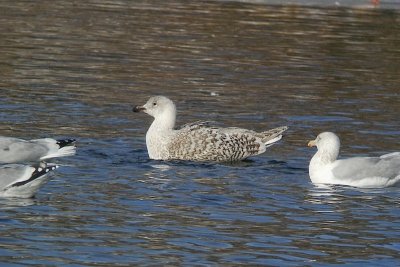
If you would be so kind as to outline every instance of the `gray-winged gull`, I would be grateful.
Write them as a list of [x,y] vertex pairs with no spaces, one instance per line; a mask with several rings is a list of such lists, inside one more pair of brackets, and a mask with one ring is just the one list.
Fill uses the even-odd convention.
[[365,188],[381,188],[395,185],[400,182],[400,152],[386,154],[379,157],[355,157],[346,159],[336,160],[339,154],[340,142],[338,136],[331,132],[323,132],[317,136],[317,138],[308,143],[308,147],[317,146],[318,151],[311,160],[309,167],[309,172],[310,178],[313,183],[334,184],[346,185]]
[[26,198],[33,197],[37,190],[44,184],[49,180],[49,173],[59,167],[56,165],[52,165],[48,164],[43,167],[34,166],[18,164],[8,164],[6,165],[0,166],[0,197],[15,197]]
[[15,163],[38,162],[48,159],[52,158],[68,156],[74,155],[76,151],[75,143],[75,139],[56,140],[54,139],[48,138],[32,140],[24,140],[16,138],[0,136],[0,163]]
[[246,129],[230,127],[231,128],[222,128],[211,126],[209,122],[196,122],[184,125],[181,129],[175,130],[176,110],[175,104],[169,99],[163,96],[154,96],[149,99],[145,105],[141,106],[137,106],[133,108],[133,112],[144,112],[154,117],[154,120],[147,132],[146,137],[146,143],[149,156],[151,159],[162,160],[174,160],[172,159],[199,161],[237,161],[266,152],[267,147],[282,139],[282,133],[288,129],[286,126],[277,128],[260,133]]

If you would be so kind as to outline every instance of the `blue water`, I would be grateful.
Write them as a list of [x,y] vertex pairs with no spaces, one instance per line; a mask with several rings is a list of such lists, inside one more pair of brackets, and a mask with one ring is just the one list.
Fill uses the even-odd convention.
[[[87,2],[1,2],[0,63],[0,131],[2,135],[24,138],[55,137],[73,137],[79,140],[77,156],[55,160],[62,166],[33,199],[0,199],[0,262],[6,266],[39,265],[87,266],[178,265],[213,266],[221,265],[316,266],[395,266],[400,264],[400,188],[364,189],[336,186],[314,186],[308,178],[308,163],[315,150],[305,147],[320,131],[335,131],[342,139],[342,156],[375,155],[399,151],[399,123],[400,17],[397,10],[384,8],[289,6],[227,2],[99,1]],[[145,115],[131,113],[133,105],[144,103],[152,94],[164,94],[173,99],[178,106],[178,124],[205,119],[259,131],[287,124],[291,128],[282,141],[260,156],[236,164],[149,161],[145,144],[145,133],[152,120]]]

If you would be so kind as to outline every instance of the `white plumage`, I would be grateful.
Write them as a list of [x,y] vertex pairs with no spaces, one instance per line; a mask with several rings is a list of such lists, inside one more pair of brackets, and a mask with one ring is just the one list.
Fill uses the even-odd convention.
[[212,126],[210,122],[196,122],[184,125],[181,129],[175,130],[176,108],[173,102],[165,96],[154,96],[149,99],[145,105],[141,106],[137,106],[132,110],[135,112],[144,112],[154,117],[154,120],[147,132],[146,137],[146,143],[150,159],[165,160],[170,160],[174,159],[200,161],[236,161],[265,152],[266,148],[282,138],[282,134],[288,127],[284,126],[260,133],[245,129],[232,127],[228,128],[221,128]]
[[50,159],[58,157],[71,156],[75,154],[76,150],[74,139],[57,140],[49,138],[30,140],[29,141],[21,139],[9,137],[4,137],[0,136],[0,164],[5,164],[0,166],[0,197],[18,197],[25,198],[32,197],[40,187],[46,183],[49,179],[48,174],[55,169],[59,166],[44,163],[44,161]]
[[49,180],[49,174],[58,167],[57,165],[43,164],[40,166],[34,166],[18,164],[8,164],[6,165],[0,166],[0,197],[13,197],[28,198],[33,196],[39,188]]
[[309,169],[310,180],[314,183],[346,185],[365,188],[381,188],[395,185],[400,182],[400,152],[391,153],[378,157],[355,157],[346,159],[336,160],[339,154],[340,144],[340,139],[333,133],[329,132],[325,132],[318,135],[316,139],[309,142],[307,146],[317,146],[318,151],[313,157],[310,162]]
[[31,140],[27,141],[22,139],[7,137],[0,136],[0,163],[4,164],[9,163],[17,163],[38,162],[52,158],[68,156],[74,155],[76,150],[75,143],[75,139],[57,140],[49,138]]

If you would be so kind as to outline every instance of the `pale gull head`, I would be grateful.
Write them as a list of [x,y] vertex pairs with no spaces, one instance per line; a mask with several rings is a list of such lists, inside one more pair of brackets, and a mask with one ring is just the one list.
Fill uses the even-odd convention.
[[141,106],[135,106],[133,109],[134,112],[142,112],[146,113],[155,118],[154,120],[159,122],[160,126],[165,126],[172,129],[175,125],[176,115],[176,109],[175,105],[171,100],[164,96],[154,96],[149,99],[145,105]]
[[311,147],[316,146],[318,150],[318,154],[319,153],[324,156],[327,160],[332,161],[336,160],[339,154],[340,146],[340,142],[339,137],[335,134],[331,132],[323,132],[318,135],[316,139],[308,142],[308,146]]

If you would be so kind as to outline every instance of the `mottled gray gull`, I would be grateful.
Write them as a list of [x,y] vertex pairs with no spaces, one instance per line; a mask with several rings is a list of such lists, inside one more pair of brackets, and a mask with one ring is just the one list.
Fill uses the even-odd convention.
[[176,110],[175,104],[169,99],[163,96],[154,96],[149,99],[145,105],[141,106],[137,106],[133,108],[133,112],[144,112],[155,118],[147,132],[146,137],[146,143],[149,156],[151,159],[162,160],[171,160],[212,161],[225,162],[242,160],[248,157],[257,155],[265,152],[267,147],[282,139],[282,133],[289,128],[285,126],[258,133],[250,130],[232,127],[228,128],[221,128],[212,126],[209,122],[196,122],[184,125],[181,129],[175,130]]
[[52,171],[59,167],[56,165],[45,164],[44,167],[26,165],[18,164],[8,164],[6,165],[0,166],[0,197],[11,197],[28,198],[33,197],[39,188],[49,180],[49,175],[51,171]]
[[49,138],[40,139],[32,140],[25,140],[16,138],[0,136],[0,163],[17,163],[38,162],[52,158],[68,156],[74,155],[76,151],[75,143],[74,139],[57,140]]
[[309,167],[309,173],[311,181],[318,184],[336,184],[367,188],[381,188],[395,185],[400,182],[400,152],[396,152],[383,155],[379,157],[354,157],[346,159],[337,160],[339,153],[340,145],[340,141],[337,135],[331,132],[323,132],[317,136],[317,138],[308,143],[308,147],[317,146],[318,151],[311,159]]

